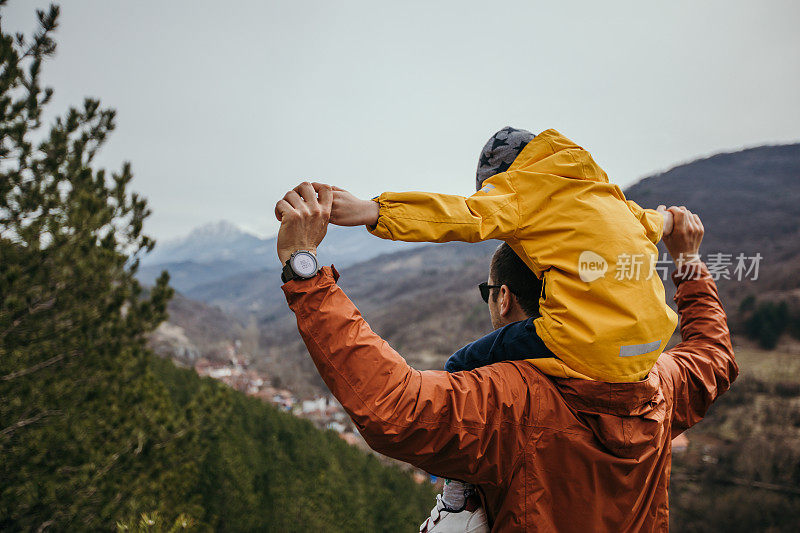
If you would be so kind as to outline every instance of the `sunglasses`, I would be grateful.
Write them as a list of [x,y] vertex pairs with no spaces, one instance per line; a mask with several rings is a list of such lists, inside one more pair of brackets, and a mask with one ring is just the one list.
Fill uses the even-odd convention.
[[503,285],[491,285],[486,282],[481,282],[478,286],[481,296],[484,302],[488,304],[489,300],[490,290],[495,288],[499,289]]

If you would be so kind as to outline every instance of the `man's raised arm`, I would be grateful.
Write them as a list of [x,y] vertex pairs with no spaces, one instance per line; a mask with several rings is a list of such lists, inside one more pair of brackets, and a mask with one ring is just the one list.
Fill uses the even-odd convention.
[[699,422],[715,399],[727,390],[738,375],[738,367],[735,361],[725,312],[719,299],[717,288],[705,265],[696,258],[704,230],[699,218],[684,208],[670,208],[674,215],[674,232],[664,240],[678,267],[672,278],[678,287],[675,299],[678,306],[682,342],[662,355],[658,362],[664,377],[671,380],[674,397],[673,424],[673,437]]
[[337,273],[326,267],[316,278],[289,282],[283,288],[290,306],[295,313],[299,330],[317,368],[326,384],[348,413],[369,445],[381,453],[410,463],[432,473],[473,483],[498,483],[521,451],[528,431],[519,431],[519,425],[532,426],[535,413],[530,412],[531,402],[525,400],[535,394],[536,383],[526,384],[517,372],[512,380],[495,365],[470,372],[419,371],[414,369],[380,337],[371,330],[354,305],[336,283]]
[[[532,427],[535,422],[530,400],[536,393],[537,383],[527,383],[511,363],[458,373],[414,370],[382,339],[371,330],[353,304],[336,283],[337,275],[333,269],[326,268],[309,279],[293,279],[282,287],[296,316],[299,330],[324,381],[349,414],[371,447],[384,454],[408,462],[435,474],[475,483],[498,483],[522,451],[529,431],[520,431],[519,426]],[[319,198],[310,184],[304,183],[286,195],[276,206],[276,214],[281,221],[278,239],[278,255],[283,263],[297,250],[315,250],[324,236],[332,202],[330,187],[319,189]]]

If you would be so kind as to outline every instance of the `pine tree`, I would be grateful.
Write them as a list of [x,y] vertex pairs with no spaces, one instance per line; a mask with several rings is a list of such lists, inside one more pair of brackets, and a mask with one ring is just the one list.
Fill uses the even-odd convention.
[[[155,242],[142,233],[144,219],[150,214],[145,200],[127,189],[133,175],[129,163],[113,174],[93,167],[93,159],[114,127],[114,110],[103,109],[97,100],[86,99],[80,108],[72,108],[46,128],[41,117],[54,91],[41,85],[40,74],[43,61],[54,54],[56,46],[51,34],[57,27],[59,8],[52,5],[48,11],[38,11],[39,28],[32,37],[6,34],[0,17],[0,312],[0,500],[0,530],[12,524],[28,530],[51,524],[84,528],[103,526],[131,500],[125,494],[134,488],[114,483],[115,471],[126,470],[125,481],[131,481],[130,472],[145,464],[137,459],[181,436],[180,422],[165,408],[169,396],[148,371],[145,335],[166,317],[166,305],[172,293],[165,272],[146,297],[135,278],[139,254],[150,250]],[[153,472],[143,468],[142,475],[151,479]]]
[[261,531],[355,530],[390,531],[411,529],[423,517],[432,498],[432,489],[416,485],[409,476],[347,445],[337,437],[189,370],[179,368],[147,351],[146,335],[166,318],[166,306],[172,294],[165,272],[147,292],[135,280],[140,256],[155,245],[141,230],[149,212],[145,199],[128,190],[133,175],[129,163],[113,174],[97,168],[93,159],[114,128],[114,112],[90,98],[44,127],[41,117],[54,92],[40,85],[41,64],[56,52],[52,34],[57,26],[59,9],[37,12],[40,27],[30,38],[5,33],[0,10],[0,531],[180,530]]

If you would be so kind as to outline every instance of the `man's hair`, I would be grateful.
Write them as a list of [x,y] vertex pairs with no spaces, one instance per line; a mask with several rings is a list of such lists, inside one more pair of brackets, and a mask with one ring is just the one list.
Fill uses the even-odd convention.
[[[542,292],[542,282],[519,257],[507,243],[503,243],[496,250],[491,261],[490,276],[494,285],[507,285],[511,291],[516,297],[523,312],[530,317],[539,317],[539,299]],[[495,289],[491,297],[495,302],[499,295],[499,290]]]

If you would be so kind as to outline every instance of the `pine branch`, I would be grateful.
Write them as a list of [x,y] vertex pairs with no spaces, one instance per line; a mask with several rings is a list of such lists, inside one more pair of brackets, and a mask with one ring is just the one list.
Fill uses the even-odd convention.
[[29,307],[23,315],[13,321],[11,325],[4,331],[0,335],[0,339],[4,338],[12,331],[22,323],[24,319],[33,315],[40,311],[52,308],[55,302],[55,298],[50,298],[49,300],[41,302]]
[[61,411],[55,410],[50,410],[48,411],[44,411],[32,417],[19,420],[14,424],[7,427],[0,431],[0,437],[4,437],[11,434],[21,428],[37,422],[43,418],[61,413]]
[[[54,364],[66,358],[68,354],[60,354],[42,362],[27,368],[0,377],[0,381],[9,381],[16,378],[30,374]],[[69,356],[74,356],[79,352],[73,351]]]

